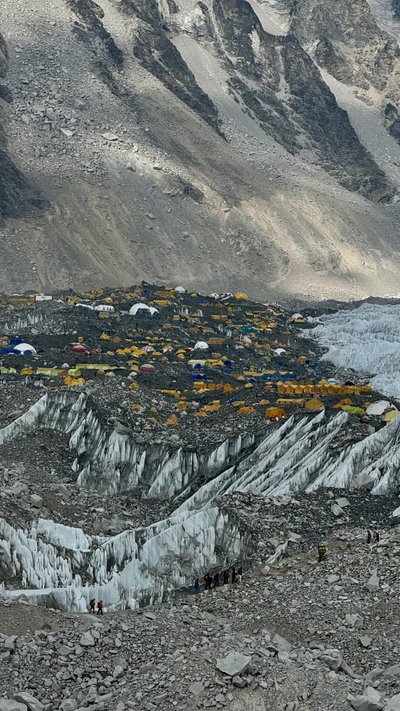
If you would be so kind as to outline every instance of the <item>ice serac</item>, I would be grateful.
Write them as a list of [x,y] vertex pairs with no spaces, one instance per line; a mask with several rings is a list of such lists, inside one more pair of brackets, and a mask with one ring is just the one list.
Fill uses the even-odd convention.
[[371,381],[377,391],[392,397],[400,397],[400,387],[399,383],[400,373],[400,328],[399,324],[400,304],[372,304],[366,303],[356,309],[343,310],[321,316],[318,325],[308,334],[317,340],[320,344],[328,349],[322,360],[330,361],[340,368],[356,370],[372,377]]
[[175,511],[170,517],[144,528],[128,530],[113,537],[92,536],[81,530],[41,518],[25,529],[17,529],[4,519],[0,519],[0,574],[4,582],[1,594],[5,597],[21,597],[31,602],[73,610],[85,610],[91,596],[102,597],[109,608],[132,607],[160,602],[166,595],[189,585],[196,573],[225,565],[225,559],[240,560],[251,554],[251,537],[245,526],[219,506],[221,496],[236,492],[255,493],[268,498],[324,488],[369,489],[373,495],[397,492],[400,482],[400,426],[397,418],[374,434],[349,439],[350,417],[345,411],[332,415],[323,411],[316,415],[296,414],[282,424],[270,427],[262,438],[241,435],[226,441],[207,452],[138,444],[131,436],[109,426],[94,409],[89,396],[68,391],[43,396],[23,415],[0,431],[0,445],[44,427],[66,434],[77,455],[74,466],[80,487],[114,494],[140,486],[147,496],[169,498]]
[[[349,424],[349,415],[344,411],[332,416],[324,411],[314,415],[295,414],[282,424],[270,428],[262,438],[242,434],[225,441],[208,451],[191,451],[164,445],[138,444],[128,431],[123,433],[103,422],[87,394],[62,391],[44,395],[25,413],[0,431],[0,445],[41,428],[53,429],[69,436],[69,446],[77,455],[73,466],[81,489],[91,488],[103,493],[114,494],[142,486],[149,497],[168,498],[176,502],[179,511],[195,511],[210,506],[217,496],[237,491],[257,493],[268,496],[294,493],[326,486],[364,488],[367,478],[373,493],[393,492],[399,484],[397,463],[400,453],[400,431],[397,417],[383,429],[356,442],[347,440],[345,434]],[[206,482],[199,487],[200,480]]]
[[165,445],[141,445],[130,435],[104,423],[95,409],[92,400],[83,393],[77,394],[67,390],[56,393],[50,393],[43,396],[19,418],[0,431],[0,445],[39,428],[53,429],[68,435],[70,448],[78,454],[73,466],[82,489],[95,489],[102,493],[113,494],[132,489],[139,485],[147,487],[148,496],[173,498],[188,492],[201,475],[209,478],[217,475],[231,463],[239,460],[254,444],[254,435],[242,434],[227,440],[208,451],[198,453],[180,448],[171,448]]
[[[234,561],[249,550],[250,539],[227,515],[220,512],[217,507],[210,507],[205,511],[179,514],[144,529],[130,530],[112,538],[88,537],[81,530],[42,520],[26,531],[15,529],[0,518],[0,572],[4,583],[0,590],[0,597],[27,600],[32,603],[55,606],[65,610],[86,611],[89,599],[94,595],[103,599],[108,608],[113,609],[128,607],[132,608],[161,601],[174,590],[190,586],[195,571],[224,565],[222,552]],[[6,581],[17,578],[21,581],[21,589],[8,590]]]

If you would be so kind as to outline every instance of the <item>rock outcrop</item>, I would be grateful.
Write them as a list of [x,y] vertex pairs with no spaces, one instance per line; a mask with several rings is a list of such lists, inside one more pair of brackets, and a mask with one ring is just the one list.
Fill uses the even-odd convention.
[[[221,118],[217,107],[208,94],[211,90],[200,77],[196,49],[213,55],[224,75],[226,89],[238,105],[259,124],[264,132],[293,154],[305,151],[350,190],[357,190],[376,202],[389,200],[394,193],[385,177],[360,142],[345,112],[338,107],[334,96],[322,79],[318,70],[295,36],[279,37],[265,31],[258,16],[250,4],[242,0],[222,0],[200,3],[181,4],[149,3],[142,0],[124,0],[122,6],[129,20],[138,24],[135,41],[134,52],[145,68],[164,83],[167,88],[191,107],[209,124],[221,133]],[[299,37],[303,36],[299,20],[295,26]]]

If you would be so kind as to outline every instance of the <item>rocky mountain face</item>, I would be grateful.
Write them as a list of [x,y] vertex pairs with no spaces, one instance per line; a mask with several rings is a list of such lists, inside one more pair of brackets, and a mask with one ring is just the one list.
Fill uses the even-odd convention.
[[[264,31],[260,20],[250,4],[243,0],[222,0],[211,3],[164,3],[124,0],[121,4],[127,23],[136,24],[133,52],[144,67],[165,84],[167,88],[194,110],[218,132],[222,132],[219,111],[197,79],[199,57],[195,55],[194,46],[214,53],[219,66],[224,73],[227,90],[237,104],[254,119],[264,132],[293,154],[304,150],[314,154],[314,160],[336,176],[343,185],[351,190],[358,190],[374,201],[389,201],[393,194],[393,189],[360,142],[345,113],[338,106],[332,93],[322,80],[316,67],[295,36],[277,37]],[[104,30],[90,0],[82,1],[77,5],[71,4],[84,22],[88,35],[95,35],[104,41]],[[298,35],[302,36],[301,18],[298,19]],[[305,18],[311,13],[311,9],[304,9]]]
[[[398,266],[394,245],[397,238],[400,151],[391,137],[400,135],[397,104],[398,48],[396,39],[380,29],[365,0],[295,3],[288,0],[229,0],[197,2],[193,0],[64,0],[56,6],[34,0],[29,8],[20,0],[0,12],[0,20],[11,54],[7,83],[13,95],[7,132],[10,153],[24,175],[39,188],[51,207],[34,221],[8,219],[4,229],[4,272],[0,286],[9,290],[103,283],[129,283],[134,279],[181,281],[207,290],[254,289],[254,296],[297,294],[343,298],[397,290]],[[17,217],[25,211],[23,177],[4,170],[9,215]],[[28,42],[25,27],[33,23]]]
[[[357,88],[357,95],[370,104],[376,104],[381,112],[385,112],[386,121],[389,131],[394,137],[398,139],[398,127],[396,123],[398,116],[396,107],[399,100],[400,52],[397,40],[379,27],[367,0],[357,0],[351,3],[346,0],[333,3],[320,2],[313,0],[294,4],[292,19],[292,30],[304,45],[309,49],[319,66],[325,69],[339,81]],[[398,9],[398,4],[394,3],[394,10]]]
[[[5,84],[0,83],[0,218],[29,215],[46,206],[45,200],[41,199],[36,191],[31,188],[21,173],[11,160],[7,152],[6,131],[6,107],[12,100],[11,93]],[[5,79],[8,67],[8,50],[3,37],[0,33],[0,81]]]

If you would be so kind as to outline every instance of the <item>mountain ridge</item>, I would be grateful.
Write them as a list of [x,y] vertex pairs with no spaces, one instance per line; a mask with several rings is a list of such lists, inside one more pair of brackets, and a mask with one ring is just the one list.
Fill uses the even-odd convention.
[[[178,282],[209,290],[246,289],[254,296],[360,298],[397,292],[398,275],[397,245],[399,211],[396,194],[400,183],[396,143],[371,145],[328,84],[311,56],[289,32],[294,10],[290,3],[251,2],[196,3],[191,0],[157,3],[72,0],[55,6],[35,0],[28,8],[19,0],[0,18],[12,57],[7,81],[15,99],[8,110],[8,153],[30,183],[37,186],[51,207],[37,216],[7,219],[2,231],[3,270],[0,287],[6,290],[62,288],[66,286],[130,283],[134,278]],[[396,100],[385,119],[365,104],[365,118],[371,133],[386,120],[396,126]],[[275,34],[265,32],[260,19],[267,18]],[[44,61],[43,47],[53,62]],[[373,203],[389,201],[387,208]],[[352,189],[370,197],[368,202]]]

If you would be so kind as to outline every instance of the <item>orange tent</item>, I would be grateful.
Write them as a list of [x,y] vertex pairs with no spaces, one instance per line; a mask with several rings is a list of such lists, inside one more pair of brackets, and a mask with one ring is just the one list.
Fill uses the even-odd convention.
[[278,407],[271,407],[266,409],[265,416],[269,419],[282,419],[286,417],[285,413],[283,409]]
[[349,398],[345,398],[343,399],[334,405],[333,404],[332,409],[340,409],[344,406],[347,406],[352,405],[352,400]]
[[318,411],[323,410],[325,406],[323,402],[317,398],[310,398],[312,399],[306,401],[305,405],[305,409],[307,410],[314,411]]

